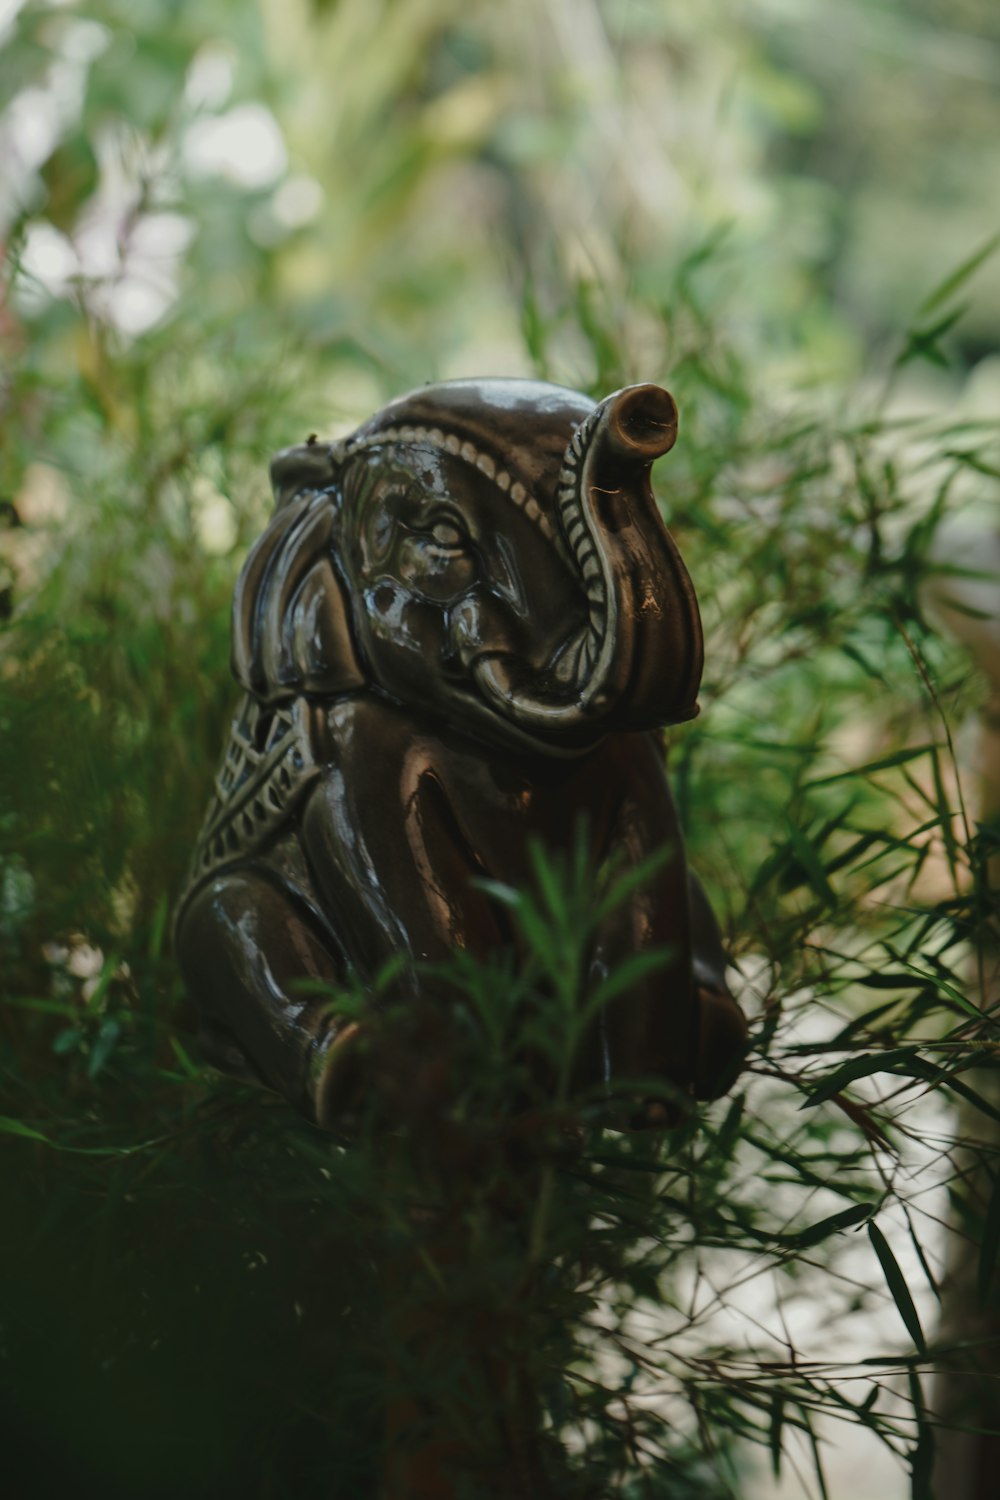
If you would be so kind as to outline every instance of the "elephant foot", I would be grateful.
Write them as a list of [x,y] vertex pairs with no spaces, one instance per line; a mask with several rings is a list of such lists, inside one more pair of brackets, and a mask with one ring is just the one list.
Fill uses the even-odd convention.
[[698,1100],[713,1100],[725,1094],[735,1083],[746,1054],[749,1037],[747,1023],[739,1006],[729,993],[699,985],[697,989],[700,1010],[698,1048],[694,1080],[694,1094]]
[[312,1111],[316,1124],[326,1130],[342,1130],[355,1124],[362,1095],[362,1071],[361,1054],[364,1038],[363,1027],[357,1022],[349,1022],[336,1031],[320,1050],[313,1072],[312,1089]]

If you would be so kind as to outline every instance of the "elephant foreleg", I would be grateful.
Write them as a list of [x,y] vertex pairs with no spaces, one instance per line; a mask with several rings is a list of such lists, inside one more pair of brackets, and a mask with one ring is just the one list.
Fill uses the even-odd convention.
[[600,1021],[600,1037],[592,1040],[589,1072],[594,1073],[594,1041],[600,1040],[600,1063],[607,1078],[660,1076],[670,1081],[680,1093],[704,1099],[722,1095],[733,1083],[746,1045],[746,1023],[726,983],[727,960],[719,928],[701,884],[687,868],[681,831],[664,776],[662,750],[653,735],[632,743],[620,774],[621,795],[607,834],[606,848],[626,873],[640,868],[660,851],[669,851],[665,862],[611,914],[593,947],[595,977],[612,974],[633,955],[658,950],[662,963],[613,1000]]
[[182,914],[177,933],[177,951],[184,978],[202,1014],[209,1059],[227,1071],[258,1078],[282,1094],[311,1118],[324,1123],[323,1091],[340,1062],[348,1059],[354,1029],[333,1017],[327,995],[316,992],[315,984],[335,986],[342,977],[341,964],[308,912],[278,881],[253,867],[221,873],[198,891]]

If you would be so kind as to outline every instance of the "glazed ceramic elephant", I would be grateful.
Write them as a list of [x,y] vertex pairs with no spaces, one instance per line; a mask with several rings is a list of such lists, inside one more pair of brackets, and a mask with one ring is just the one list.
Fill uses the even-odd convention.
[[693,717],[702,666],[701,627],[692,583],[651,496],[649,466],[675,442],[677,414],[671,396],[654,385],[630,386],[599,403],[553,385],[517,380],[464,380],[428,386],[392,403],[344,441],[286,449],[272,462],[276,514],[247,559],[235,592],[232,669],[244,693],[175,926],[179,959],[217,1061],[261,1078],[322,1124],[334,1123],[355,1079],[360,1023],[345,1024],[303,979],[371,984],[388,959],[402,957],[402,989],[424,994],[427,968],[460,948],[484,957],[517,944],[502,909],[480,882],[529,883],[531,844],[566,850],[584,812],[595,867],[611,856],[632,867],[667,845],[673,854],[596,935],[589,961],[595,975],[650,947],[668,948],[669,961],[607,1007],[582,1070],[593,1080],[660,1075],[683,1093],[711,1096],[732,1082],[745,1039],[743,1019],[725,987],[725,956],[707,901],[688,873],[656,728]]

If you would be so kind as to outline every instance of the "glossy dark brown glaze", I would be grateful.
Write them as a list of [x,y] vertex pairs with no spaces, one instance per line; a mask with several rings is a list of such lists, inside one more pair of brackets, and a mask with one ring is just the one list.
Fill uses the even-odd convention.
[[417,996],[428,987],[419,967],[462,949],[484,957],[517,944],[500,906],[475,883],[482,877],[525,886],[532,840],[555,852],[570,849],[582,814],[595,867],[612,856],[630,868],[666,846],[674,855],[596,935],[590,957],[595,975],[648,947],[670,948],[670,963],[612,1002],[579,1066],[583,1081],[661,1075],[683,1092],[710,1095],[731,1081],[746,1036],[743,1021],[725,986],[725,957],[706,898],[688,873],[655,728],[693,716],[702,664],[701,629],[693,587],[651,495],[648,469],[677,435],[674,402],[656,386],[629,387],[597,405],[573,392],[536,382],[483,380],[432,385],[399,399],[341,443],[290,448],[273,461],[276,514],[245,562],[234,603],[233,672],[245,692],[176,921],[177,951],[217,1061],[269,1083],[320,1123],[333,1123],[353,1086],[359,1027],[331,1021],[329,1003],[300,986],[305,977],[333,984],[353,975],[369,986],[389,958],[403,958],[397,990]]

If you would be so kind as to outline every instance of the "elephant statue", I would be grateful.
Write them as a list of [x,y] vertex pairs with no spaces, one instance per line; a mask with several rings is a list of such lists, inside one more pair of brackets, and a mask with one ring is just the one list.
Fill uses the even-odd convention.
[[651,495],[650,465],[674,444],[678,414],[669,393],[652,384],[630,386],[599,402],[546,382],[487,378],[434,383],[390,403],[345,440],[286,448],[271,463],[276,513],[245,561],[234,595],[232,669],[243,694],[175,922],[176,951],[213,1062],[273,1087],[321,1126],[336,1126],[357,1083],[366,1022],[337,1016],[321,989],[353,979],[369,987],[393,955],[403,966],[396,987],[426,999],[426,969],[461,948],[483,957],[517,943],[505,913],[482,885],[484,878],[519,887],[529,883],[531,846],[568,849],[583,811],[595,867],[610,856],[633,868],[667,845],[672,853],[597,933],[589,959],[593,974],[606,973],[641,949],[668,948],[666,967],[639,979],[608,1006],[584,1069],[593,1081],[659,1075],[683,1095],[711,1098],[731,1085],[745,1048],[745,1022],[726,985],[724,949],[705,895],[688,872],[657,729],[694,717],[704,652],[693,585]]

